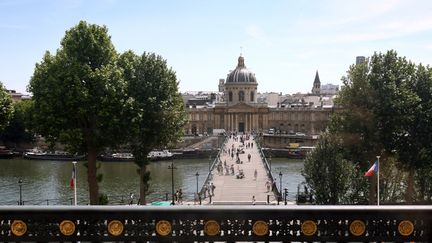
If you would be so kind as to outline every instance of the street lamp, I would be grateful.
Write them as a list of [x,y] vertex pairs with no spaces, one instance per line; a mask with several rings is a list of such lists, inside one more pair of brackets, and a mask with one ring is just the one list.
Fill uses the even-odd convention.
[[19,205],[23,205],[22,196],[22,184],[23,182],[21,178],[20,178],[18,182],[19,186]]
[[282,194],[282,177],[283,175],[281,171],[280,171],[279,175],[280,185],[279,189],[279,193]]
[[172,189],[172,205],[175,205],[175,201],[174,196],[175,198],[174,189],[174,169],[176,169],[173,164],[173,161],[171,161],[171,165],[168,166],[168,169],[171,169]]
[[196,191],[198,195],[198,180],[199,174],[197,171],[195,175],[196,177]]

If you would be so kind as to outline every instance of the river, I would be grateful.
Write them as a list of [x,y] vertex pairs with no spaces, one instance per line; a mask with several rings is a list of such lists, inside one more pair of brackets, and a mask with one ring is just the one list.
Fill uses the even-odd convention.
[[[73,197],[73,191],[69,184],[71,178],[72,162],[24,160],[19,158],[9,160],[0,160],[1,165],[0,174],[0,205],[18,205],[21,187],[17,181],[22,180],[21,188],[22,198],[24,205],[70,205]],[[100,191],[108,195],[109,204],[127,204],[130,200],[130,194],[134,193],[136,203],[139,187],[139,183],[136,164],[130,162],[102,162],[98,172],[104,175],[100,187]],[[198,184],[200,189],[208,173],[209,161],[204,159],[190,159],[188,160],[174,160],[174,181],[175,189],[182,188],[185,200],[192,200],[194,191],[196,193],[197,183],[196,171],[198,173]],[[272,158],[272,171],[279,188],[279,172],[282,172],[282,187],[288,189],[290,200],[294,200],[298,184],[304,181],[301,171],[303,167],[303,162],[298,160]],[[165,200],[167,193],[171,194],[172,185],[170,165],[172,161],[160,161],[151,163],[148,167],[151,177],[148,201]],[[88,203],[88,186],[84,162],[77,162],[77,185],[78,203],[84,205]]]

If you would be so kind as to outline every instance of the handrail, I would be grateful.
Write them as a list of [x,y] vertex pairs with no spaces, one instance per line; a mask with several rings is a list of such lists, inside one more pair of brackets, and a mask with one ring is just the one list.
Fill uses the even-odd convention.
[[47,206],[0,206],[0,242],[7,242],[109,242],[130,242],[134,241],[149,242],[236,242],[240,241],[295,242],[432,242],[432,206],[286,206],[258,205],[242,206],[231,205],[227,206],[177,206],[173,207],[153,206]]
[[[272,183],[272,188],[273,186],[273,182],[275,182],[275,178],[273,176],[271,169],[263,151],[261,146],[260,141],[259,141],[255,139],[256,143],[258,147],[258,151],[260,152],[260,155],[264,163],[267,174],[270,178]],[[278,188],[277,185],[276,186],[273,190],[276,191],[275,194],[275,196],[281,196],[282,188]]]

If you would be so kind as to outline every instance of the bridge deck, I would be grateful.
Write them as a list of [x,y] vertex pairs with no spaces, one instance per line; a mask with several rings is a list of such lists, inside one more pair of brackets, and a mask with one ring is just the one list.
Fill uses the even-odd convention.
[[[234,165],[235,174],[233,176],[231,173],[227,174],[225,169],[223,166],[223,174],[219,174],[216,165],[212,172],[213,176],[211,181],[216,187],[212,198],[213,204],[252,204],[252,198],[254,195],[257,205],[267,201],[267,195],[275,196],[272,191],[267,191],[266,182],[270,180],[267,173],[255,142],[251,135],[249,140],[245,140],[244,153],[238,155],[243,164],[236,164],[236,153],[234,153],[234,157],[232,158],[228,151],[234,145],[235,150],[241,145],[240,138],[236,141],[232,138],[229,139],[224,148],[228,152],[221,152],[220,159],[223,165],[225,160],[228,167],[229,166]],[[242,179],[237,179],[236,175],[240,169],[243,169],[245,177]],[[253,147],[246,148],[246,143],[253,143]],[[257,178],[255,179],[254,174],[256,168],[257,172]],[[252,155],[249,163],[248,161],[248,154]],[[271,196],[271,200],[275,199]]]

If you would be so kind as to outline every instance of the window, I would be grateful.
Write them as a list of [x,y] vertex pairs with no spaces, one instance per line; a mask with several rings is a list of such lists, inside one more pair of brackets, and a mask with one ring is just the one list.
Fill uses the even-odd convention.
[[253,102],[254,102],[254,93],[252,90],[250,93],[250,101]]
[[231,91],[229,93],[229,100],[231,103],[233,99],[233,95]]
[[238,95],[239,97],[239,102],[244,102],[244,91],[239,91]]

